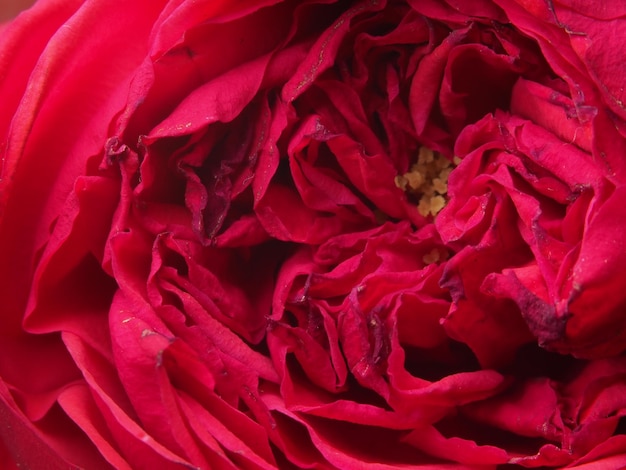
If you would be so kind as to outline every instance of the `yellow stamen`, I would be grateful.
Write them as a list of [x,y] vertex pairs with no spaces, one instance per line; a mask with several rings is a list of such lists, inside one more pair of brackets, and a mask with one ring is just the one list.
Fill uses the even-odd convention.
[[439,249],[433,248],[430,252],[424,255],[423,255],[422,259],[423,261],[426,265],[436,263],[440,260],[441,256],[438,250]]
[[452,162],[444,156],[425,147],[420,147],[417,157],[417,162],[410,166],[410,170],[402,175],[397,175],[394,180],[395,186],[412,195],[418,200],[418,212],[425,217],[430,215],[435,216],[444,208],[447,201],[446,196],[448,188],[448,178],[454,166],[461,162],[457,156]]

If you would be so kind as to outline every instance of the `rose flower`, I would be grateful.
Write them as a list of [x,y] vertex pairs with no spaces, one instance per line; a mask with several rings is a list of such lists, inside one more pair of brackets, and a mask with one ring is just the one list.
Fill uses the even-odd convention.
[[0,296],[0,460],[6,469],[251,469],[542,468],[617,469],[626,467],[626,236],[626,163],[625,56],[619,40],[626,35],[626,8],[582,1],[446,0],[328,1],[42,0],[0,29]]

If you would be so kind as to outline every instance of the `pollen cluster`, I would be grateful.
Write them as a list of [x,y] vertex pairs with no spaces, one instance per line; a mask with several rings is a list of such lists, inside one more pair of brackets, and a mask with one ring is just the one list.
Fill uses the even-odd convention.
[[447,184],[449,175],[454,166],[458,162],[456,158],[454,163],[444,156],[425,147],[420,147],[418,154],[417,162],[410,167],[409,171],[401,175],[395,177],[395,185],[407,193],[412,195],[419,201],[417,207],[420,214],[425,217],[429,215],[435,216],[444,208],[447,201],[446,196],[448,188]]

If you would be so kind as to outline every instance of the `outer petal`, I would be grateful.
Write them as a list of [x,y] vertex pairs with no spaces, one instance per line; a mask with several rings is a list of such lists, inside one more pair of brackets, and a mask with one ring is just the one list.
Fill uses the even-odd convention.
[[[21,357],[26,369],[45,362],[38,354],[58,365],[60,372],[55,380],[67,381],[76,378],[76,367],[68,366],[67,357],[58,353],[64,349],[58,336],[32,336],[18,333],[33,277],[33,269],[41,248],[50,238],[51,227],[58,216],[79,175],[84,175],[98,163],[88,157],[100,154],[110,120],[123,104],[131,74],[147,48],[146,38],[161,7],[160,2],[140,2],[127,14],[119,15],[116,21],[101,22],[102,11],[122,11],[122,7],[90,0],[76,10],[76,2],[70,2],[61,7],[58,2],[43,2],[20,18],[5,31],[2,64],[2,88],[9,111],[2,116],[11,115],[11,108],[15,109],[11,123],[2,122],[2,171],[0,212],[0,262],[2,266],[14,266],[12,270],[1,270],[0,291],[3,298],[2,358]],[[71,427],[70,439],[58,449],[60,459],[75,462],[85,457],[79,449],[89,448],[79,430]],[[16,376],[12,365],[4,359],[0,373],[4,378]],[[16,46],[23,34],[29,36],[23,46],[33,48],[27,54]],[[8,67],[11,57],[8,51],[15,51],[21,65]],[[16,447],[15,451],[26,465],[31,454]],[[55,389],[59,384],[34,380],[31,384]],[[40,414],[51,404],[36,400]],[[49,419],[63,423],[55,414],[59,410],[52,407]],[[39,434],[45,442],[52,444],[58,438]],[[120,57],[120,49],[128,53]],[[93,55],[94,46],[99,52]]]

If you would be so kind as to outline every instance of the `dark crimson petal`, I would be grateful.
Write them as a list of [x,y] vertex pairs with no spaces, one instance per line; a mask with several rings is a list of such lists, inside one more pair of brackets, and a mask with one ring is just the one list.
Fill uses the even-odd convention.
[[403,193],[393,182],[398,171],[384,154],[367,155],[359,143],[346,136],[339,136],[328,141],[328,146],[335,155],[339,163],[356,188],[366,195],[380,209],[392,217],[401,218],[408,218],[418,226],[423,226],[424,218],[417,212],[416,207],[408,203]]
[[[106,431],[101,431],[93,427],[97,422],[88,424],[81,420],[77,420],[95,443],[99,438],[99,432],[111,433],[107,437],[107,442],[114,448],[106,452],[105,457],[116,459],[115,453],[120,452],[131,467],[143,465],[145,463],[163,468],[174,469],[188,468],[188,463],[181,459],[157,441],[141,426],[117,374],[112,357],[104,357],[73,334],[69,333],[64,335],[64,340],[72,354],[78,366],[83,372],[86,382],[90,388],[92,397],[106,425]],[[68,414],[72,415],[83,411],[82,407],[78,409],[72,409],[68,404],[64,404]]]
[[[11,120],[18,108],[25,91],[32,70],[51,37],[56,33],[59,27],[73,15],[80,5],[79,1],[56,4],[39,2],[29,13],[24,13],[11,23],[5,23],[0,38],[0,46],[3,52],[0,56],[0,76],[4,77],[0,85],[0,99],[3,104],[3,112],[0,116],[0,135],[6,135]],[[8,196],[8,191],[2,191],[3,198]],[[6,144],[3,138],[2,146],[4,152]],[[2,167],[8,164],[6,159]],[[44,17],[46,21],[39,21]],[[6,203],[2,198],[1,203]],[[7,169],[3,168],[3,174]]]
[[420,61],[418,68],[411,82],[409,101],[410,111],[417,134],[425,139],[425,144],[436,150],[448,149],[452,147],[452,143],[449,134],[438,126],[432,119],[433,112],[439,91],[440,84],[444,76],[447,57],[453,49],[465,39],[468,29],[457,29],[450,34],[433,52]]
[[[503,203],[494,213],[501,224],[491,226],[476,246],[467,246],[457,253],[446,264],[441,286],[450,289],[454,304],[444,322],[445,329],[452,337],[469,345],[485,367],[501,365],[511,360],[517,349],[531,339],[528,329],[519,315],[512,307],[510,302],[499,300],[485,294],[482,287],[485,276],[498,269],[503,259],[516,264],[528,258],[523,246],[511,230],[514,226],[514,222],[510,220],[511,209]],[[508,231],[502,237],[499,232],[500,228]]]
[[572,317],[568,323],[564,348],[586,356],[611,355],[623,352],[625,334],[622,315],[619,313],[626,301],[624,294],[625,279],[622,268],[626,251],[621,223],[626,215],[626,210],[623,201],[626,196],[626,186],[621,186],[615,191],[588,221],[577,262],[572,271],[572,289],[569,300]]
[[[101,119],[105,116],[111,117],[122,98],[116,88],[126,81],[137,56],[142,53],[141,41],[128,49],[128,53],[115,69],[102,72],[102,66],[109,68],[119,47],[117,41],[123,36],[115,31],[127,29],[125,21],[133,23],[132,32],[140,37],[149,25],[158,5],[153,3],[154,10],[145,5],[139,5],[134,15],[129,15],[112,28],[100,22],[101,13],[96,5],[83,8],[68,20],[67,26],[59,30],[48,43],[41,59],[32,75],[33,86],[27,90],[15,115],[7,150],[3,157],[2,194],[10,195],[10,199],[2,204],[2,243],[15,249],[2,251],[2,264],[15,266],[9,277],[3,272],[1,289],[8,292],[3,308],[5,317],[20,321],[30,282],[32,261],[41,247],[49,239],[51,226],[62,209],[66,197],[72,191],[77,176],[86,171],[85,155],[96,155],[101,145],[96,136],[106,133],[107,124],[103,121],[94,124],[87,133],[81,126],[69,123],[88,122],[96,115]],[[69,31],[79,35],[81,31],[92,31],[94,37],[111,39],[96,57],[92,53],[89,41],[73,42],[71,48],[67,43]],[[21,18],[48,17],[47,9],[39,8]],[[62,115],[67,125],[55,130],[49,126],[50,119],[56,120]],[[57,89],[58,82],[76,83],[64,91]],[[35,156],[43,154],[47,155],[43,162]],[[14,184],[17,189],[8,192],[8,185]],[[49,139],[58,143],[50,149]],[[79,63],[80,73],[73,67]],[[80,90],[80,99],[75,90]],[[30,136],[27,143],[24,135]],[[20,164],[12,163],[17,158]]]
[[197,89],[185,98],[167,117],[164,121],[157,125],[155,129],[147,138],[151,139],[188,134],[217,121],[228,122],[235,118],[250,101],[259,89],[266,68],[272,56],[266,55],[254,61],[247,62],[239,68],[222,75]]
[[[594,158],[605,163],[608,173],[623,179],[625,168],[622,156],[626,150],[626,142],[619,133],[623,122],[623,111],[618,101],[623,93],[611,80],[607,75],[597,76],[597,73],[606,74],[597,68],[599,64],[607,70],[615,70],[619,74],[622,66],[616,55],[594,52],[595,47],[591,46],[588,58],[586,51],[589,46],[589,37],[614,30],[620,31],[624,20],[614,19],[607,21],[608,27],[599,27],[599,21],[589,19],[565,8],[555,7],[553,2],[529,2],[521,4],[507,0],[497,0],[496,3],[503,8],[512,22],[521,30],[538,41],[543,54],[553,70],[567,82],[575,107],[576,115],[581,122],[591,121],[594,135],[592,140]],[[605,19],[614,17],[610,10],[599,9],[597,13],[590,14]],[[610,45],[612,38],[607,38],[600,42],[607,45],[607,51],[613,49]],[[620,117],[616,121],[612,116],[616,111]],[[572,21],[572,30],[567,25],[567,21]],[[608,112],[607,105],[613,108],[612,112]],[[563,24],[561,17],[568,20]]]
[[558,136],[562,141],[575,144],[589,153],[591,150],[592,129],[590,121],[582,122],[578,119],[575,105],[573,101],[553,88],[534,82],[520,78],[513,88],[511,100],[511,111],[520,116],[531,120],[542,127]]
[[360,14],[378,11],[386,5],[385,1],[377,2],[369,0],[362,0],[346,11],[333,22],[332,26],[328,28],[318,37],[307,55],[293,75],[282,87],[282,98],[288,102],[292,102],[312,84],[324,71],[332,66],[342,41],[350,30],[351,21]]
[[480,0],[469,3],[462,0],[447,0],[442,2],[430,0],[409,0],[408,3],[417,11],[428,18],[437,19],[445,22],[461,24],[467,22],[469,18],[489,18],[498,21],[504,21],[505,17],[500,9],[490,1]]
[[626,110],[622,101],[626,99],[621,78],[626,74],[626,58],[623,54],[621,48],[612,46],[621,38],[626,35],[626,12],[623,5],[618,5],[606,8],[589,9],[589,6],[579,5],[568,5],[566,1],[562,7],[559,1],[554,4],[554,16],[564,28],[576,33],[569,36],[572,47],[585,65],[591,79],[595,82],[607,105],[622,119],[626,119]]
[[[109,307],[114,286],[109,277],[104,273],[99,265],[102,260],[105,242],[105,235],[109,228],[118,196],[119,186],[115,181],[104,178],[90,177],[83,177],[76,180],[75,186],[68,198],[64,212],[55,223],[50,240],[39,257],[38,269],[34,279],[28,311],[24,319],[24,325],[31,332],[46,332],[89,329],[90,324],[95,318],[88,320],[87,316],[94,317]],[[76,289],[80,284],[80,296],[75,293]]]
[[354,468],[365,464],[367,468],[390,470],[394,468],[413,468],[418,464],[426,467],[455,469],[468,468],[440,461],[433,458],[407,444],[396,444],[404,433],[396,431],[383,432],[378,426],[359,426],[316,417],[307,417],[287,410],[278,395],[267,393],[263,398],[273,412],[275,419],[274,433],[279,446],[293,458],[299,468]]
[[[172,450],[182,460],[195,465],[207,465],[205,458],[183,422],[182,416],[177,413],[176,393],[168,373],[168,351],[173,347],[174,339],[154,330],[142,319],[126,312],[133,312],[140,316],[140,309],[144,310],[150,307],[134,304],[122,295],[117,295],[112,304],[110,326],[113,332],[113,348],[117,371],[136,412],[146,430],[156,439]],[[207,371],[201,368],[196,371],[200,380],[205,386],[212,387],[211,378]],[[172,360],[181,364],[192,366],[192,356],[185,357],[186,361],[176,361],[174,352]],[[197,367],[199,362],[193,361]]]
[[112,437],[107,425],[94,401],[89,388],[86,384],[78,384],[67,388],[59,395],[59,404],[67,414],[90,438],[99,450],[108,463],[114,468],[122,470],[130,470],[131,468],[126,460],[120,453],[112,441]]
[[[223,77],[233,77],[232,70],[242,66],[246,68],[261,60],[267,62],[289,25],[286,20],[281,28],[274,28],[271,34],[253,32],[265,27],[269,19],[279,16],[290,17],[290,8],[281,5],[271,8],[277,1],[257,2],[246,1],[227,8],[223,2],[201,3],[188,5],[184,2],[172,2],[162,13],[154,28],[155,34],[150,53],[136,71],[126,108],[117,124],[116,135],[122,136],[132,146],[136,145],[139,136],[150,133],[160,121],[164,119],[184,102],[190,91],[199,88],[224,87]],[[180,122],[170,125],[172,132],[186,131],[187,118]],[[236,82],[254,83],[254,77],[235,77]],[[213,51],[217,48],[223,52],[216,61]],[[237,98],[231,92],[231,102]],[[223,109],[227,109],[227,103],[224,103]]]
[[479,466],[503,464],[508,462],[508,457],[505,451],[494,446],[486,446],[479,445],[472,441],[455,437],[447,438],[434,428],[435,427],[422,427],[417,429],[404,438],[404,440],[419,449],[423,450],[431,455],[444,459],[459,462],[465,468],[476,468]]
[[354,228],[365,227],[371,224],[374,218],[372,211],[354,191],[346,177],[341,172],[339,168],[324,161],[334,157],[340,162],[341,158],[332,154],[331,146],[327,141],[327,137],[323,135],[327,130],[316,116],[301,123],[300,129],[292,138],[288,148],[290,172],[295,186],[303,201],[306,206],[321,213],[332,214],[348,223],[354,224]]
[[[522,71],[521,65],[516,64],[516,58],[508,55],[498,54],[485,45],[475,44],[463,44],[455,47],[450,52],[446,60],[439,98],[442,113],[446,116],[446,120],[451,131],[455,135],[468,124],[476,121],[494,109],[506,109],[510,100],[510,90],[517,77]],[[475,70],[480,70],[480,74],[475,74]],[[490,80],[485,80],[486,75]]]
[[477,422],[488,424],[511,432],[519,436],[534,437],[542,437],[550,441],[558,441],[561,437],[563,424],[558,412],[558,395],[547,379],[537,379],[523,382],[512,387],[504,393],[480,402],[469,404],[463,407],[462,413],[470,417]]
[[[471,202],[496,190],[505,190],[515,207],[519,218],[519,233],[533,253],[534,262],[520,260],[525,266],[504,269],[517,263],[510,259],[508,266],[492,267],[481,288],[485,294],[514,299],[533,333],[542,344],[558,349],[577,348],[579,354],[605,354],[623,350],[618,339],[613,343],[593,338],[593,329],[619,321],[608,312],[614,312],[620,301],[620,276],[611,275],[601,258],[619,239],[607,218],[608,213],[619,214],[619,209],[612,204],[620,198],[621,188],[607,198],[613,188],[602,174],[602,167],[589,160],[587,155],[573,146],[566,146],[544,129],[513,117],[498,115],[465,130],[457,143],[457,150],[461,155],[470,151],[464,162],[450,178],[448,190],[453,199],[438,218],[437,223],[444,240],[454,241],[462,237],[475,243],[484,229],[480,224],[484,219]],[[615,292],[603,299],[606,305],[593,315],[589,314],[591,302],[598,303],[591,288],[579,290],[581,279],[607,279],[612,279],[603,283],[603,292]],[[471,175],[482,171],[478,155],[491,162],[490,177],[485,174],[473,179]],[[582,227],[576,228],[571,224],[576,220],[587,225],[581,246],[572,232],[581,233]],[[525,195],[517,177],[522,178],[538,192],[535,196]],[[586,236],[595,237],[593,227],[602,226],[603,241],[586,241]],[[602,266],[582,270],[579,265],[601,260]],[[563,165],[561,161],[566,150],[569,160],[581,163],[575,166]],[[567,205],[564,229],[558,226],[563,212],[558,205]],[[508,227],[499,216],[500,223],[494,234],[498,234]],[[585,223],[578,217],[585,204],[588,210]],[[457,256],[449,265],[449,270],[462,260]],[[506,171],[495,163],[504,164],[515,172]],[[516,152],[528,156],[521,161]],[[471,276],[462,276],[463,282],[467,283]],[[452,207],[463,205],[454,213]],[[598,216],[598,225],[591,223]],[[503,240],[515,240],[510,235]],[[478,246],[486,244],[485,238]],[[463,317],[455,313],[457,320]],[[558,206],[546,199],[552,199]]]
[[70,449],[58,448],[54,443],[54,436],[47,436],[26,418],[13,399],[6,385],[2,380],[0,384],[0,417],[2,424],[0,431],[4,445],[9,453],[12,464],[16,469],[23,462],[53,470],[68,468],[75,469],[79,468],[61,455]]
[[276,468],[275,461],[267,441],[258,437],[266,432],[260,425],[235,412],[230,406],[219,403],[219,398],[215,397],[210,401],[216,402],[217,406],[211,406],[209,412],[206,402],[199,403],[182,394],[181,399],[181,408],[188,421],[189,425],[203,442],[208,443],[207,447],[211,448],[212,466],[219,468],[246,468],[271,469]]
[[595,468],[620,468],[626,465],[626,439],[624,435],[618,435],[610,438],[599,445],[585,456],[575,462],[570,468],[578,470],[592,470]]
[[256,211],[263,228],[273,237],[279,240],[303,243],[317,244],[330,237],[342,232],[344,225],[339,218],[325,217],[314,210],[305,206],[294,190],[283,185],[275,184],[268,188],[262,200],[256,205]]

